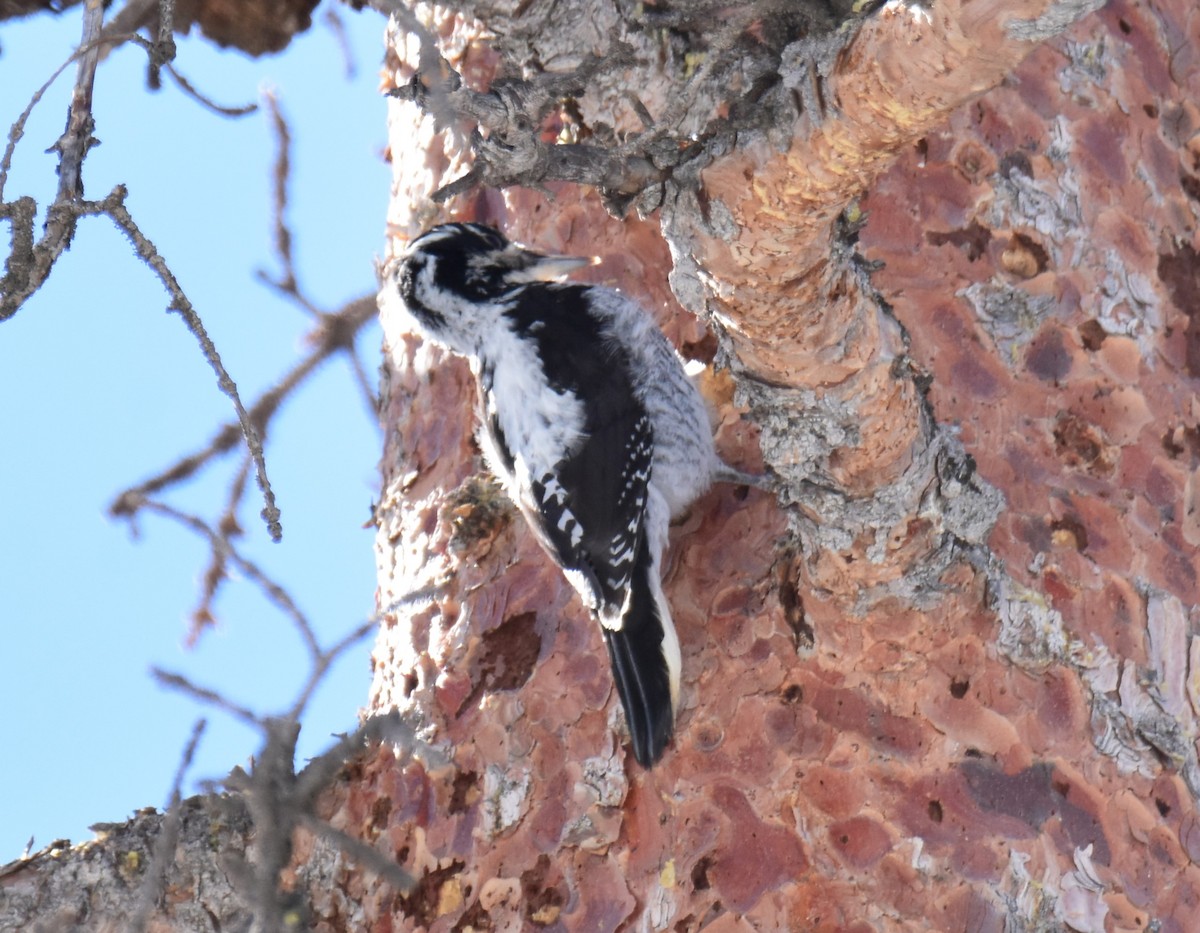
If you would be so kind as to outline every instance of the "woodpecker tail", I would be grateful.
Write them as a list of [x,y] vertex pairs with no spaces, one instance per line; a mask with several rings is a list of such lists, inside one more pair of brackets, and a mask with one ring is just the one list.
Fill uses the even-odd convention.
[[625,713],[636,759],[644,768],[650,768],[658,761],[673,734],[675,701],[678,690],[680,653],[678,641],[658,577],[657,561],[652,560],[644,535],[639,547],[628,607],[621,620],[620,628],[603,627],[615,682]]

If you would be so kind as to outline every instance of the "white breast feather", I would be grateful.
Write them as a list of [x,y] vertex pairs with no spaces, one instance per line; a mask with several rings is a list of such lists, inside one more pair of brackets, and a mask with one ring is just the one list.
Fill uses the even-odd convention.
[[510,404],[494,407],[508,448],[513,456],[518,483],[529,477],[539,478],[551,472],[558,462],[578,448],[583,438],[585,416],[583,404],[573,395],[554,390],[547,382],[533,343],[517,336],[502,320],[484,338],[483,355],[492,365],[492,397],[510,400]]

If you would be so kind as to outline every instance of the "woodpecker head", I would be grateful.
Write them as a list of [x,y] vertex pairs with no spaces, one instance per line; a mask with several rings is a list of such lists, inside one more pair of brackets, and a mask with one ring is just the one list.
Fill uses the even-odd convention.
[[540,254],[511,242],[493,228],[473,223],[454,223],[435,226],[414,240],[389,271],[408,310],[432,337],[451,336],[454,330],[467,324],[480,305],[499,299],[515,288],[537,281],[553,281],[573,270],[590,263],[591,259]]

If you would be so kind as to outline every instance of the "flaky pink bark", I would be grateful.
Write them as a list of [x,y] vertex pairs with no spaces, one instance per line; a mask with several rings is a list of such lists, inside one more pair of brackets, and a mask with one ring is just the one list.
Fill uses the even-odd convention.
[[[739,151],[704,172],[705,195],[732,215],[733,240],[696,235],[689,244],[741,374],[851,406],[863,430],[824,464],[839,486],[864,499],[909,482],[937,432],[922,421],[920,393],[896,366],[906,353],[933,376],[930,411],[939,424],[960,424],[966,448],[1009,504],[987,546],[946,565],[931,587],[903,589],[910,570],[946,535],[944,517],[922,511],[918,494],[904,522],[801,555],[782,550],[787,518],[764,493],[715,489],[675,531],[667,588],[684,648],[682,702],[674,750],[649,774],[629,762],[599,633],[516,517],[460,483],[475,469],[468,374],[385,324],[393,361],[381,547],[381,604],[448,577],[451,592],[427,609],[394,613],[377,649],[374,703],[414,710],[440,753],[402,767],[385,753],[367,764],[337,816],[425,879],[405,900],[356,885],[374,929],[550,928],[999,930],[1019,920],[1037,928],[1189,930],[1200,894],[1200,829],[1188,769],[1195,761],[1194,521],[1188,506],[1197,454],[1189,350],[1195,286],[1196,150],[1196,12],[1178,0],[1165,9],[1112,7],[1036,53],[999,89],[961,106],[939,127],[947,101],[998,83],[1028,50],[1005,33],[999,5],[937,6],[933,25],[897,17],[867,27],[831,78],[839,109],[781,153],[765,146]],[[479,194],[470,212],[538,245],[608,256],[596,279],[620,284],[656,309],[679,342],[706,353],[695,325],[679,324],[665,286],[666,252],[651,224],[605,220],[591,197],[559,189],[552,204],[529,192]],[[856,193],[869,217],[860,249],[886,266],[871,277],[909,336],[830,257],[833,219]],[[457,176],[431,135],[407,129],[422,155],[405,154],[406,198]],[[753,428],[739,421],[718,378],[722,448],[733,461],[754,463]],[[432,219],[397,207],[396,227],[413,230]]]

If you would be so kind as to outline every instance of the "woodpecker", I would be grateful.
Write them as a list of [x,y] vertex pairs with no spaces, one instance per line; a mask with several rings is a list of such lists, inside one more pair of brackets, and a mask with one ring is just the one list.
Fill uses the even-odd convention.
[[614,289],[559,280],[592,260],[538,253],[510,241],[493,228],[473,223],[450,223],[427,230],[385,272],[384,301],[398,297],[421,336],[467,359],[477,380],[480,443],[487,465],[519,508],[537,538],[601,626],[637,760],[646,769],[659,760],[673,734],[680,679],[680,648],[660,578],[669,525],[717,479],[728,479],[731,472],[717,457],[706,407],[674,349],[643,307]]

